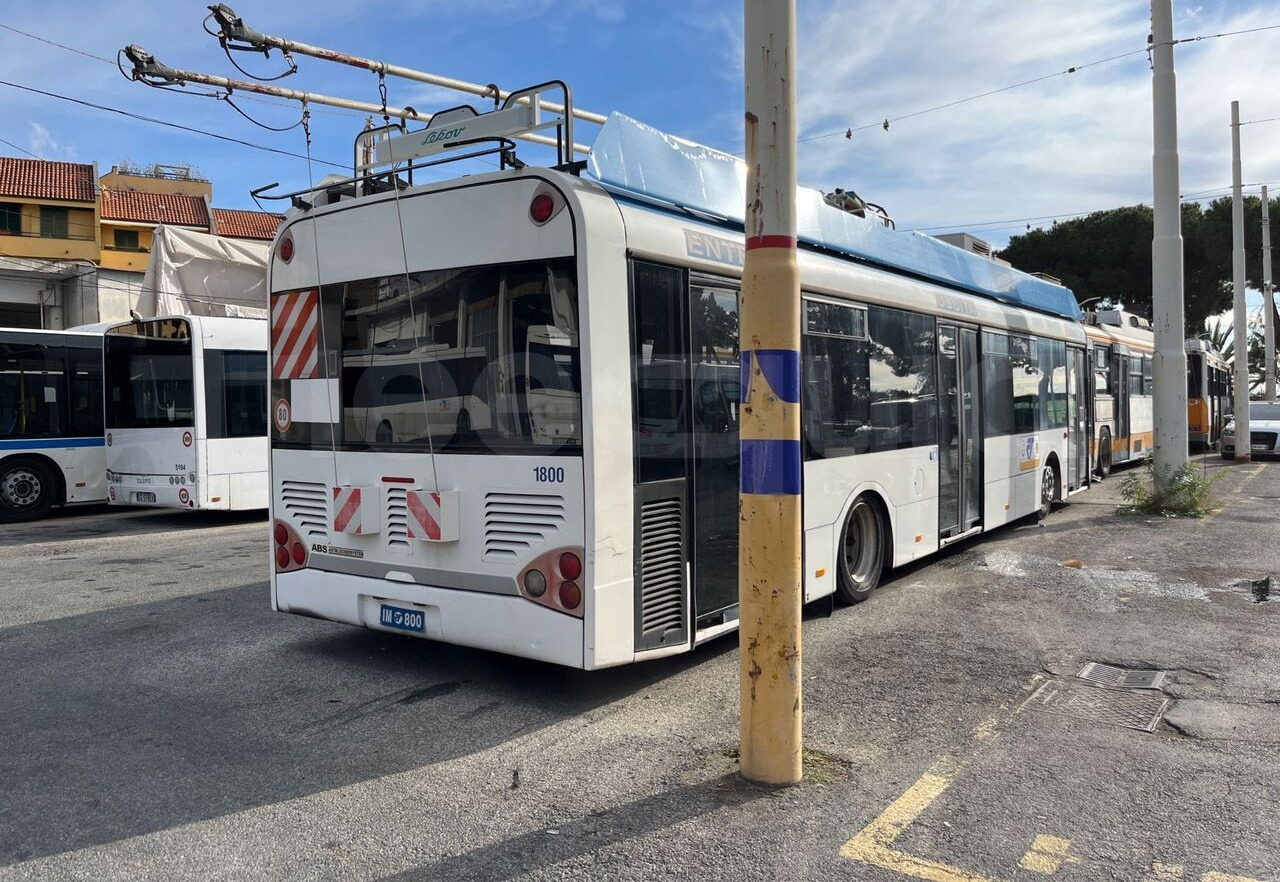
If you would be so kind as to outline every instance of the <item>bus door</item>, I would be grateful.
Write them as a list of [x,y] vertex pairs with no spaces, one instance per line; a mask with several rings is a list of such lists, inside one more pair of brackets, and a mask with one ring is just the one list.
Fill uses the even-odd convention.
[[1067,375],[1068,442],[1067,447],[1068,488],[1072,490],[1081,488],[1086,484],[1089,474],[1089,439],[1093,438],[1092,415],[1093,409],[1085,378],[1091,378],[1092,374],[1087,367],[1085,350],[1068,346],[1067,351]]
[[981,507],[981,452],[982,448],[980,398],[981,380],[979,370],[977,329],[941,324],[937,328],[940,363],[939,524],[940,540],[961,535],[979,524]]
[[1130,416],[1129,407],[1130,401],[1128,380],[1129,358],[1124,352],[1128,352],[1123,347],[1114,346],[1112,358],[1112,375],[1114,395],[1114,408],[1115,436],[1112,440],[1112,452],[1113,460],[1118,462],[1128,460],[1131,447],[1129,435],[1130,431]]
[[739,476],[738,416],[740,375],[738,351],[738,301],[736,289],[721,281],[692,279],[678,268],[635,262],[632,269],[636,550],[636,651],[685,644],[696,622],[733,621],[737,616],[737,523]]

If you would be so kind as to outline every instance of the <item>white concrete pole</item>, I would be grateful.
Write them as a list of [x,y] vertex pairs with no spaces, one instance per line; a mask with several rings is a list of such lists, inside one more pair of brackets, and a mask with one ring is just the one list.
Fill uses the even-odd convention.
[[1262,287],[1264,307],[1265,359],[1265,399],[1273,402],[1276,398],[1276,333],[1274,311],[1274,298],[1272,286],[1271,248],[1269,218],[1268,189],[1265,185],[1261,187],[1262,213],[1262,238],[1263,274]]
[[1152,319],[1155,339],[1153,366],[1154,396],[1154,478],[1157,491],[1169,489],[1176,474],[1188,463],[1187,398],[1185,339],[1183,245],[1180,222],[1179,167],[1173,40],[1172,0],[1152,0],[1154,235],[1152,245],[1153,271]]
[[1251,462],[1249,406],[1249,377],[1247,348],[1248,338],[1248,325],[1245,298],[1245,258],[1241,160],[1239,122],[1239,101],[1233,101],[1231,105],[1233,193],[1232,227],[1233,233],[1233,270],[1234,292],[1233,332],[1234,344],[1234,380],[1235,462]]

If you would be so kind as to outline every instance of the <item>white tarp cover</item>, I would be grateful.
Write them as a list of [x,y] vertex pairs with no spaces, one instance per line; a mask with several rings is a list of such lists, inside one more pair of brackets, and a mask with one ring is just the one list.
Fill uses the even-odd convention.
[[269,313],[266,273],[270,244],[219,237],[205,233],[161,225],[155,229],[149,261],[143,280],[137,310],[142,316],[187,315],[267,318]]

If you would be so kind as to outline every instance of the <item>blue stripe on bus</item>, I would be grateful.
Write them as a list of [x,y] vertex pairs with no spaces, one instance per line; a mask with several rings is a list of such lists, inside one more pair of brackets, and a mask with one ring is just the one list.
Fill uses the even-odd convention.
[[795,440],[745,440],[740,441],[741,459],[741,489],[742,493],[775,495],[779,494],[800,495],[802,486],[801,443]]
[[104,437],[91,437],[88,438],[23,439],[0,441],[0,450],[33,449],[48,449],[82,447],[98,447],[105,446]]

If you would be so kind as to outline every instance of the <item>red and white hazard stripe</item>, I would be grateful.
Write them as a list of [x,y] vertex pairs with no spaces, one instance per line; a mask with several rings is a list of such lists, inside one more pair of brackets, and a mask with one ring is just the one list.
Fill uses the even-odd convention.
[[333,532],[343,533],[362,534],[361,506],[362,496],[361,487],[334,487],[333,492],[334,505],[333,510]]
[[318,337],[319,305],[318,290],[309,290],[272,295],[272,379],[313,379],[319,376]]
[[432,541],[441,541],[441,529],[442,515],[440,494],[436,492],[410,490],[407,494],[407,505],[410,516],[408,524],[408,534],[410,538]]

